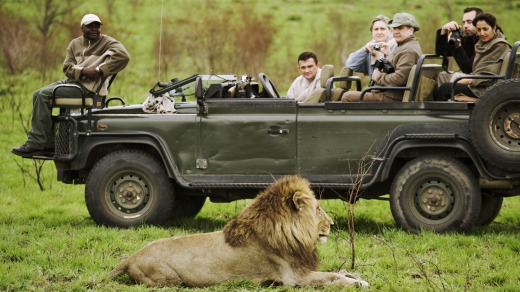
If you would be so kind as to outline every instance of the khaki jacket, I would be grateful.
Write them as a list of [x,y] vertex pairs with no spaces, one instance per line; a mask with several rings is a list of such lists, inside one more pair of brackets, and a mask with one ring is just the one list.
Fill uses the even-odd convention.
[[[381,74],[377,80],[375,80],[376,86],[406,86],[406,85],[412,66],[416,64],[419,58],[422,54],[421,48],[414,35],[398,44],[397,49],[388,56],[387,59],[394,68],[396,72],[387,74],[387,73]],[[405,91],[399,90],[389,90],[381,92],[386,96],[394,100],[401,101]]]
[[[90,41],[82,36],[72,40],[68,46],[66,56],[63,67],[63,71],[69,80],[73,80],[78,81],[90,91],[95,92],[99,86],[101,79],[93,80],[81,76],[81,70],[87,67],[98,66],[103,76],[111,76],[117,73],[126,67],[130,59],[129,54],[125,48],[120,42],[109,36],[101,34],[98,40],[94,41]],[[102,87],[99,94],[102,96],[107,96],[108,79],[105,83]]]
[[[499,75],[506,54],[510,51],[511,47],[504,37],[502,33],[498,31],[495,35],[495,37],[487,42],[482,42],[480,39],[475,46],[475,52],[476,52],[473,64],[473,71],[470,75]],[[485,89],[497,82],[497,80],[489,79],[473,79],[469,87],[476,96],[481,96]]]

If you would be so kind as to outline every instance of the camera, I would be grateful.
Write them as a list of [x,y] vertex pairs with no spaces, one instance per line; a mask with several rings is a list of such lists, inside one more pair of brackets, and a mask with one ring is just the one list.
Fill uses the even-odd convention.
[[456,43],[458,39],[462,39],[462,32],[460,28],[452,32],[451,35],[448,41],[448,45],[454,46]]
[[389,73],[393,73],[396,71],[386,58],[380,58],[382,59],[377,59],[374,64],[374,67],[383,72],[389,74]]
[[371,47],[374,51],[375,50],[379,51],[381,49],[381,45],[378,43],[374,43],[376,44],[371,45]]

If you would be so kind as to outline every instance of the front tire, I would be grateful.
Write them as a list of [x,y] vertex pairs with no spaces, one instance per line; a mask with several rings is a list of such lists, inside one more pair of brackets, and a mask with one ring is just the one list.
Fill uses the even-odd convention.
[[91,216],[97,224],[116,227],[127,227],[144,224],[159,224],[169,217],[173,208],[174,192],[172,184],[162,163],[156,158],[147,152],[136,150],[123,150],[108,154],[96,163],[87,178],[85,190],[85,198],[88,210]]
[[481,195],[476,179],[468,168],[459,161],[452,158],[439,155],[430,155],[416,158],[404,165],[395,177],[390,190],[390,205],[393,216],[398,225],[405,231],[415,231],[423,229],[437,232],[460,231],[468,230],[476,224],[481,206]]

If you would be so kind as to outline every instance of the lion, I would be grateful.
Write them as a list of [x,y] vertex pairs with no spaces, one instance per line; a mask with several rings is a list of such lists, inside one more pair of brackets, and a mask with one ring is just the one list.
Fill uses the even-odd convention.
[[260,285],[313,286],[336,285],[342,287],[351,285],[368,286],[367,282],[353,278],[347,274],[316,271],[319,263],[316,249],[317,241],[326,242],[333,221],[320,206],[311,189],[309,181],[299,176],[284,176],[259,193],[252,203],[238,214],[236,218],[227,223],[222,231],[185,236],[179,236],[156,240],[146,245],[139,251],[125,260],[108,274],[109,279],[126,272],[134,281],[151,286],[175,286],[204,287],[220,284],[229,280],[247,280]]

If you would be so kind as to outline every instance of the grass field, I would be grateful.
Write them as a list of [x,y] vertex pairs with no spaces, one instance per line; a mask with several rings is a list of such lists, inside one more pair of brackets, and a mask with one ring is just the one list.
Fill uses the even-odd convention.
[[[0,291],[149,291],[147,287],[136,285],[123,276],[110,281],[103,276],[124,259],[152,240],[177,235],[184,235],[219,230],[249,202],[243,201],[221,204],[207,203],[197,218],[170,223],[160,227],[146,226],[129,229],[104,228],[95,225],[85,206],[83,185],[66,185],[56,181],[56,172],[51,162],[39,163],[11,155],[10,149],[23,143],[29,123],[32,92],[42,85],[62,77],[60,63],[45,79],[31,71],[11,77],[4,67],[0,67],[0,121],[3,130],[0,136],[0,285]],[[371,291],[520,291],[520,197],[505,198],[501,213],[492,225],[463,234],[404,233],[395,226],[388,203],[384,201],[359,201],[356,207],[356,265],[353,271],[371,284]],[[382,12],[390,16],[399,11],[406,11],[415,14],[423,27],[419,35],[424,52],[432,52],[432,33],[453,14],[458,19],[463,8],[472,5],[479,6],[498,15],[509,41],[520,40],[520,28],[517,23],[519,1],[378,1],[361,2],[357,1],[284,0],[270,1],[219,1],[224,5],[249,5],[254,9],[272,14],[279,31],[263,68],[283,92],[297,73],[293,61],[300,51],[310,49],[319,51],[323,63],[330,63],[340,68],[347,53],[367,42],[369,18]],[[132,54],[132,61],[114,84],[112,92],[134,103],[141,103],[158,78],[185,77],[195,73],[183,61],[158,77],[155,59],[157,51],[149,37],[158,35],[159,15],[172,19],[188,10],[188,6],[204,6],[205,1],[157,0],[120,0],[110,1],[95,0],[78,4],[74,14],[80,15],[98,10],[100,15],[107,18],[106,31],[123,41]],[[346,204],[338,200],[322,201],[324,208],[336,222],[328,243],[319,246],[320,271],[336,271],[350,268],[351,258],[346,222]],[[0,2],[0,9],[31,18],[37,15],[37,4],[43,1],[9,0]],[[263,289],[246,282],[232,282],[200,291],[255,291]],[[331,51],[327,46],[329,38],[341,38],[342,47]],[[185,29],[175,20],[168,29],[172,31]],[[270,291],[291,291],[297,289],[265,288]],[[342,19],[331,20],[338,12]],[[308,287],[297,291],[315,291]],[[155,291],[172,291],[165,288],[159,288]],[[190,12],[203,13],[192,7]],[[193,289],[175,289],[175,291],[189,291]],[[330,288],[321,291],[336,291]]]
[[[71,186],[56,184],[51,189],[41,192],[32,183],[24,186],[20,180],[20,186],[9,186],[3,183],[0,192],[0,203],[3,207],[0,216],[0,290],[5,291],[146,291],[147,287],[136,285],[125,275],[112,280],[105,279],[104,275],[124,259],[152,240],[177,235],[184,235],[219,230],[249,202],[243,201],[221,204],[208,203],[197,217],[159,227],[147,226],[125,230],[96,226],[89,216],[84,203],[82,186]],[[467,234],[436,234],[428,232],[410,234],[397,230],[390,213],[388,203],[383,201],[359,201],[356,207],[356,267],[354,271],[371,284],[372,291],[518,291],[520,284],[520,268],[518,264],[520,253],[520,217],[517,211],[520,207],[520,198],[510,198],[505,200],[503,209],[497,220],[488,227],[474,230]],[[346,223],[346,207],[343,202],[335,200],[321,201],[325,209],[333,218],[336,224],[328,242],[319,246],[320,270],[335,271],[349,269],[351,260]],[[255,291],[261,288],[246,282],[230,282],[216,287],[208,288],[202,291]],[[274,291],[292,291],[284,288],[265,288]],[[8,174],[5,166],[2,171],[2,178]],[[333,287],[323,291],[336,291]],[[156,291],[169,290],[159,287]]]

